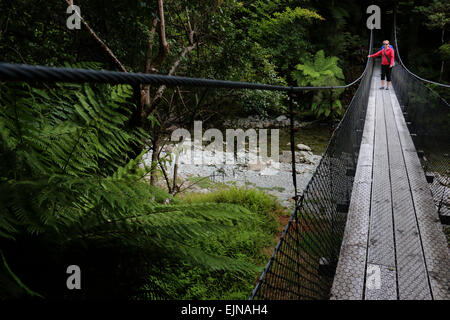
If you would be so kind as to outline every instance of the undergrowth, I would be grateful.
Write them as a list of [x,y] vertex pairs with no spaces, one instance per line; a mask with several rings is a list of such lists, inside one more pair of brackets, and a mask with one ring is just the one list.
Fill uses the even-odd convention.
[[215,253],[224,256],[231,257],[236,260],[249,261],[258,268],[245,270],[247,271],[241,274],[221,271],[211,271],[192,266],[188,264],[166,264],[158,279],[153,277],[152,282],[157,282],[170,296],[182,299],[247,299],[255,285],[255,280],[260,274],[267,261],[270,250],[263,250],[274,246],[279,223],[277,217],[286,214],[284,208],[279,205],[275,198],[259,190],[231,187],[231,188],[205,194],[187,194],[180,198],[182,202],[194,204],[199,203],[233,204],[246,208],[255,219],[253,224],[239,225],[225,233],[210,233],[209,237],[191,241],[191,245],[211,254]]
[[[142,165],[142,156],[146,151],[142,144],[150,138],[142,129],[130,126],[129,119],[134,106],[132,88],[126,85],[48,84],[34,87],[26,84],[8,83],[0,86],[0,298],[135,299],[169,299],[247,298],[251,291],[255,277],[261,270],[262,248],[271,245],[276,226],[274,215],[280,208],[273,199],[259,192],[234,189],[200,197],[192,195],[183,199],[175,199],[162,190],[149,185],[145,177],[153,168]],[[71,265],[78,265],[81,270],[81,290],[68,290],[66,269]],[[138,147],[143,152],[136,157],[130,157]]]

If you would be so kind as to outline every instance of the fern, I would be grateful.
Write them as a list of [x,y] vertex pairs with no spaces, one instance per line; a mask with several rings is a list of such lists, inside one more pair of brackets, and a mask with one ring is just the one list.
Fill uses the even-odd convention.
[[[299,86],[337,86],[343,84],[344,76],[342,70],[338,65],[339,58],[335,57],[326,57],[324,51],[321,50],[316,53],[314,60],[308,60],[304,63],[296,66],[296,70],[292,72],[293,79],[296,79]],[[317,117],[323,117],[327,118],[339,117],[343,115],[344,109],[338,97],[343,93],[343,89],[336,89],[334,90],[323,90],[315,91],[311,105],[311,109],[315,113]]]
[[[133,160],[126,156],[134,148],[150,137],[140,129],[128,127],[128,122],[132,109],[132,88],[128,86],[57,84],[36,87],[15,83],[0,86],[0,133],[1,137],[0,172],[0,247],[16,269],[1,277],[9,285],[0,292],[6,298],[9,292],[22,292],[23,296],[31,293],[26,288],[31,287],[45,297],[71,296],[62,289],[61,280],[44,278],[41,273],[59,273],[75,261],[90,275],[88,289],[80,293],[83,297],[131,297],[147,286],[158,262],[167,259],[211,270],[240,274],[256,268],[251,262],[231,256],[202,251],[200,244],[215,235],[225,234],[237,226],[252,226],[262,223],[256,214],[238,205],[210,203],[182,203],[175,200],[169,205],[160,204],[169,196],[151,187],[142,179],[149,169],[141,165],[143,153]],[[40,261],[31,271],[27,267],[30,261]]]

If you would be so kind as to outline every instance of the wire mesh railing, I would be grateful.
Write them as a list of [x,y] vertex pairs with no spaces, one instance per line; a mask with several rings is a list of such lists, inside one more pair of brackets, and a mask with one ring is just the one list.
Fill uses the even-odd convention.
[[433,196],[434,201],[442,222],[448,224],[450,215],[450,104],[424,83],[424,82],[443,87],[450,87],[447,85],[438,83],[424,79],[414,74],[406,68],[400,56],[397,38],[397,30],[395,22],[394,24],[394,37],[397,59],[400,63],[392,70],[393,84],[407,124],[412,137]]
[[[367,108],[373,69],[373,61],[369,59],[358,89],[349,105],[345,114],[332,136],[325,152],[314,174],[296,205],[293,213],[269,261],[252,294],[250,299],[295,300],[328,299],[339,255],[354,178]],[[372,34],[369,48],[372,52]]]

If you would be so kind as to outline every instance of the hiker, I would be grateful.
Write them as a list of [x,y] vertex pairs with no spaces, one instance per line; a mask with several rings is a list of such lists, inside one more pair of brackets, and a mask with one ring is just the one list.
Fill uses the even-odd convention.
[[381,77],[381,85],[380,89],[384,89],[385,78],[387,78],[387,83],[386,90],[389,90],[389,88],[391,81],[391,71],[394,64],[394,51],[393,47],[389,45],[389,41],[384,39],[383,43],[383,47],[381,50],[374,54],[370,55],[368,55],[369,58],[373,58],[382,55],[381,70],[382,70]]

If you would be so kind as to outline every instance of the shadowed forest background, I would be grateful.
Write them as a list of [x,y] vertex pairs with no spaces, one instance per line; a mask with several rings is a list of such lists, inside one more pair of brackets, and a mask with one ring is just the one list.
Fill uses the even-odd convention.
[[[271,253],[290,212],[262,190],[229,188],[203,195],[179,193],[180,186],[165,175],[160,152],[173,130],[179,127],[192,128],[194,120],[202,120],[210,127],[222,127],[224,121],[249,116],[275,117],[287,113],[287,96],[278,92],[153,86],[103,85],[47,83],[0,83],[0,140],[0,298],[57,298],[80,299],[112,298],[131,299],[247,299]],[[350,83],[361,75],[366,64],[369,42],[366,7],[374,3],[382,8],[382,29],[375,33],[374,49],[379,50],[383,39],[392,40],[393,7],[397,6],[399,43],[402,59],[411,71],[429,80],[450,83],[450,45],[448,34],[450,4],[438,1],[352,1],[228,0],[78,1],[83,19],[80,30],[69,30],[66,25],[68,1],[0,1],[0,62],[149,73],[292,86],[329,86]],[[318,121],[329,134],[342,116],[357,87],[344,90],[308,92],[298,100],[298,120]],[[66,267],[72,264],[80,265],[83,276],[81,292],[66,289]],[[152,150],[152,166],[142,166],[142,156]],[[448,100],[448,91],[431,87]],[[166,180],[167,186],[158,185],[158,180]]]

